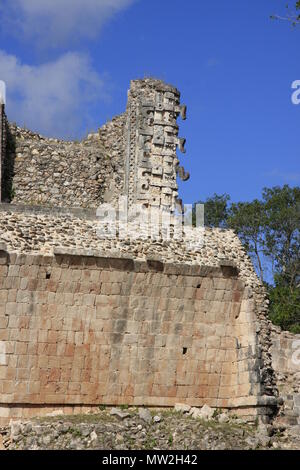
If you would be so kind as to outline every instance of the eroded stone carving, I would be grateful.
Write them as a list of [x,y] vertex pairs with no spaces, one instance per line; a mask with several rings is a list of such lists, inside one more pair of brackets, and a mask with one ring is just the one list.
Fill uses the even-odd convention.
[[[178,130],[177,119],[180,114],[182,119],[186,119],[186,105],[180,105],[180,94],[177,89],[158,80],[147,79],[132,81],[128,96],[126,136],[125,175],[124,193],[128,196],[128,205],[143,203],[147,206],[154,206],[173,211],[175,210],[178,191],[176,179],[178,160],[176,153],[177,146],[185,154],[185,138],[178,138]],[[183,167],[180,171],[183,180],[188,179]]]
[[7,124],[5,112],[6,90],[4,82],[0,80],[0,203],[2,199],[2,179],[3,169],[4,157],[6,149],[6,122]]

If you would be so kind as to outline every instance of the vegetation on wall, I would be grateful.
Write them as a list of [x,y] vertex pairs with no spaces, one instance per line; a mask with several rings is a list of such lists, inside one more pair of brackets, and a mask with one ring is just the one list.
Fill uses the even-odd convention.
[[250,202],[231,202],[228,194],[219,195],[215,194],[204,201],[198,201],[205,204],[205,225],[210,227],[231,228],[236,232],[248,253],[252,259],[258,275],[268,290],[270,302],[270,309],[269,314],[272,321],[283,328],[300,334],[300,259],[299,255],[300,249],[300,187],[291,187],[285,184],[283,187],[263,188],[261,199],[256,199]]

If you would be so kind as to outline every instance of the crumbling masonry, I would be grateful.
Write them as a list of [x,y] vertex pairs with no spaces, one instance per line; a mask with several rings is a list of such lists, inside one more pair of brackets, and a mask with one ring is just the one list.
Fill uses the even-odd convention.
[[[186,227],[183,240],[137,237],[133,240],[120,237],[100,239],[98,230],[103,222],[95,215],[97,207],[108,203],[117,208],[119,195],[126,196],[129,209],[135,203],[174,212],[179,206],[176,174],[186,181],[188,175],[179,162],[176,151],[178,146],[184,153],[184,139],[178,136],[177,117],[186,118],[186,107],[181,105],[179,90],[158,80],[146,79],[131,82],[126,111],[81,142],[67,142],[49,139],[7,123],[3,104],[0,108],[1,163],[0,248],[0,424],[14,418],[42,415],[56,409],[68,413],[93,409],[102,404],[120,404],[158,406],[171,406],[180,401],[196,406],[207,404],[213,407],[225,408],[250,419],[271,419],[280,403],[272,357],[272,327],[267,318],[268,301],[250,261],[236,235],[230,230]],[[201,236],[203,244],[196,246]]]
[[1,201],[1,197],[2,177],[2,173],[4,157],[6,150],[6,140],[7,122],[5,112],[5,99],[4,94],[2,90],[0,90],[0,173],[1,177],[0,190],[0,203]]

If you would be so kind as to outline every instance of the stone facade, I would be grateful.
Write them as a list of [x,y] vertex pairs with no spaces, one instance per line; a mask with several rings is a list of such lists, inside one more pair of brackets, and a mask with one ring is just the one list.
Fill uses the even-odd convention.
[[124,152],[124,131],[125,115],[115,118],[100,129],[99,133],[91,134],[81,141],[68,142],[52,138],[46,138],[29,130],[21,128],[14,124],[10,124],[8,129],[9,137],[3,151],[7,158],[3,161],[2,184],[4,188],[2,201],[20,204],[35,205],[53,207],[67,207],[96,208],[105,201],[106,191],[114,185],[114,196],[118,193],[123,182]]
[[[266,300],[252,265],[239,240],[232,231],[211,229],[203,231],[193,229],[182,241],[136,240],[129,243],[123,239],[101,240],[97,237],[97,225],[102,224],[91,211],[84,215],[77,209],[58,209],[55,214],[44,208],[26,207],[4,204],[0,212],[1,264],[0,307],[1,383],[2,423],[13,417],[46,412],[52,409],[76,410],[101,404],[172,405],[180,400],[196,406],[207,403],[212,406],[228,408],[250,419],[273,412],[277,402],[273,375],[270,370],[268,335],[271,325],[265,317]],[[198,238],[203,234],[201,250],[195,251],[189,244],[192,237]]]
[[7,189],[2,201],[23,204],[68,207],[96,208],[105,201],[116,205],[120,195],[128,196],[129,206],[133,203],[141,203],[174,210],[178,193],[177,189],[176,174],[185,180],[189,176],[180,165],[176,153],[177,146],[184,152],[184,139],[179,139],[176,121],[179,114],[185,119],[186,107],[179,104],[180,93],[175,88],[158,80],[147,79],[132,81],[128,96],[127,111],[106,124],[95,134],[89,134],[87,138],[79,142],[67,142],[56,139],[50,139],[14,125],[10,124],[10,148],[5,150],[8,154],[6,165],[12,167],[8,172],[11,176],[5,176]]
[[97,136],[92,135],[81,142],[67,142],[54,139],[47,139],[37,134],[10,124],[11,139],[13,143],[7,163],[13,162],[13,175],[10,186],[5,198],[5,202],[12,201],[18,203],[59,207],[97,207],[101,201],[108,181],[112,172],[112,162],[105,149]]
[[0,94],[0,173],[1,177],[0,184],[0,203],[2,199],[2,179],[4,164],[6,148],[6,139],[7,121],[5,111],[5,106],[1,96]]
[[126,196],[128,209],[135,204],[170,212],[175,222],[174,208],[180,206],[176,177],[188,178],[176,155],[177,146],[184,152],[184,140],[178,137],[177,117],[186,118],[186,107],[180,105],[180,96],[177,89],[158,80],[146,79],[131,82],[126,112],[80,142],[67,142],[46,138],[10,124],[6,140],[2,140],[2,202],[0,211],[0,423],[11,418],[43,413],[60,408],[66,411],[88,409],[104,404],[123,404],[170,406],[178,402],[224,408],[253,420],[258,416],[267,421],[276,411],[279,403],[277,386],[280,382],[277,366],[272,326],[267,316],[268,300],[251,262],[236,235],[230,230],[184,227],[181,238],[175,236],[165,239],[160,231],[154,238],[140,232],[134,218],[132,224],[136,237],[120,236],[120,228],[114,237],[99,237],[105,224],[96,210],[108,204],[117,209],[119,195]]
[[[176,121],[179,114],[185,119],[186,115],[186,106],[180,106],[180,94],[177,89],[157,80],[146,79],[142,81],[133,81],[128,96],[126,131],[127,132],[125,170],[125,193],[128,197],[128,205],[140,204],[157,207],[174,211],[178,195],[176,177],[179,161],[176,154],[177,145],[183,153],[185,140],[178,138],[178,127]],[[180,174],[183,179],[185,172],[181,167]]]
[[10,417],[23,417],[35,408],[111,404],[127,404],[155,406],[172,406],[179,400],[195,406],[206,404],[216,407],[228,408],[251,418],[260,413],[266,414],[266,405],[276,404],[272,398],[263,396],[257,348],[255,305],[244,282],[237,276],[237,270],[226,270],[227,266],[212,267],[190,266],[151,261],[135,261],[131,258],[105,258],[63,254],[63,250],[54,256],[28,255],[12,253],[1,250],[0,355],[0,415],[3,423]]
[[277,379],[277,383],[280,395],[282,399],[281,407],[276,421],[281,424],[294,425],[300,425],[300,335],[295,335],[285,331],[281,331],[280,328],[272,326],[272,346],[271,350],[272,358],[272,365],[275,371]]

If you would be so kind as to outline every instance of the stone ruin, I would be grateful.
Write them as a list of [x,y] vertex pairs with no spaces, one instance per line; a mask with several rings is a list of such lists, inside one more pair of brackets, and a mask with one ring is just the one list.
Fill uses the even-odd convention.
[[[187,180],[189,176],[180,165],[176,153],[177,145],[183,153],[185,139],[178,137],[178,127],[176,120],[179,114],[185,119],[186,107],[179,104],[179,93],[177,89],[162,82],[148,79],[132,81],[128,96],[128,103],[126,112],[105,125],[95,134],[91,134],[83,142],[68,142],[44,138],[39,135],[11,125],[10,132],[15,143],[3,157],[6,174],[6,180],[2,182],[1,198],[2,202],[60,207],[75,207],[95,209],[104,202],[116,203],[121,193],[127,196],[129,205],[141,203],[174,210],[178,193],[176,174],[183,180]],[[13,160],[13,171],[10,169]]]
[[[0,170],[1,180],[0,187],[1,189],[2,177],[2,169],[5,151],[6,151],[6,129],[7,125],[5,113],[5,102],[6,98],[5,87],[5,83],[2,81],[0,81]],[[1,190],[0,192],[0,202],[1,200]]]
[[98,210],[109,205],[118,211],[119,196],[126,197],[127,210],[137,204],[144,208],[153,208],[174,214],[182,205],[178,197],[177,176],[188,180],[188,173],[180,166],[176,150],[184,151],[185,139],[178,137],[177,117],[186,118],[186,107],[180,104],[180,95],[177,89],[159,80],[146,79],[131,81],[126,112],[80,142],[69,142],[44,137],[7,122],[4,100],[0,101],[1,202],[0,207],[0,425],[14,418],[26,418],[58,411],[67,414],[97,409],[99,405],[172,406],[178,402],[198,406],[207,405],[228,410],[247,419],[269,421],[276,416],[293,424],[299,423],[299,371],[288,355],[295,337],[272,326],[267,316],[268,300],[251,262],[237,236],[231,230],[185,227],[182,239],[145,236],[100,238],[99,233],[104,221],[96,215]]

